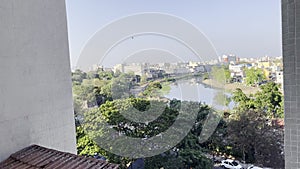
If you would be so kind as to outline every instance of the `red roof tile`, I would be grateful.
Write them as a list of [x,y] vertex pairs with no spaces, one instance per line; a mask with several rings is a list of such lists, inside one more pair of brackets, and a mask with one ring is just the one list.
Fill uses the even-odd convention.
[[6,160],[0,163],[0,169],[117,169],[119,165],[109,163],[105,161],[96,159],[91,157],[78,156],[70,153],[67,153],[51,149],[46,148],[36,145],[32,145],[17,152],[13,154]]

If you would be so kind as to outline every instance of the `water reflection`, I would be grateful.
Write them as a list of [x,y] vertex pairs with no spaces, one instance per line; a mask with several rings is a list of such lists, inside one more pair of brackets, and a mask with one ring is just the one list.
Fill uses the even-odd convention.
[[227,93],[220,89],[216,89],[202,83],[200,78],[193,78],[189,79],[182,79],[170,84],[170,89],[169,93],[165,94],[165,98],[166,97],[170,99],[175,99],[187,101],[197,101],[203,103],[204,103],[215,108],[216,109],[221,110],[232,109],[234,105],[234,103],[229,99],[231,95],[230,93]]

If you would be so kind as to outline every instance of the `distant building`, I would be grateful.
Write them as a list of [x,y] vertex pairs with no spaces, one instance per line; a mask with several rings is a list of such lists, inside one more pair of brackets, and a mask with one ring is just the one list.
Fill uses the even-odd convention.
[[174,68],[174,73],[177,74],[184,74],[191,73],[191,71],[187,68],[189,67],[180,67],[175,69]]
[[262,69],[265,76],[267,80],[271,80],[272,76],[272,70],[271,72],[270,68],[264,68],[266,69]]
[[188,64],[189,67],[196,67],[201,64],[198,62],[192,62],[191,60]]
[[146,64],[136,63],[133,63],[129,64],[119,64],[115,65],[113,70],[114,70],[115,73],[118,70],[123,73],[129,73],[133,72],[136,75],[140,75],[141,77],[144,73],[145,69],[147,69],[147,65]]
[[262,69],[266,69],[271,67],[271,65],[272,65],[270,61],[258,61],[257,63],[257,67]]
[[201,73],[206,72],[205,66],[202,64],[198,62],[189,62],[188,66],[190,71],[190,72],[195,73]]
[[236,55],[229,54],[231,55],[223,55],[221,59],[221,63],[229,64],[232,63],[230,64],[235,64],[239,62],[238,56],[237,58]]
[[170,66],[164,67],[165,72],[168,74],[174,74],[176,67],[172,65],[168,65]]
[[270,66],[270,70],[273,72],[280,71],[282,70],[282,67],[280,66],[278,66],[274,64],[275,65]]
[[189,70],[193,73],[202,73],[207,72],[207,71],[204,65],[199,65]]
[[237,65],[232,65],[231,63],[229,66],[229,70],[232,72],[242,72],[245,66],[246,65],[241,64]]
[[152,79],[161,78],[164,76],[165,72],[164,70],[159,69],[155,69],[149,68],[151,69],[146,69],[145,68],[144,73],[148,79]]
[[252,58],[239,58],[240,63],[241,62],[245,62],[252,63],[256,61],[256,59]]
[[243,82],[243,78],[245,77],[245,74],[243,69],[245,68],[245,64],[234,65],[230,64],[229,67],[230,75],[232,79],[233,82]]

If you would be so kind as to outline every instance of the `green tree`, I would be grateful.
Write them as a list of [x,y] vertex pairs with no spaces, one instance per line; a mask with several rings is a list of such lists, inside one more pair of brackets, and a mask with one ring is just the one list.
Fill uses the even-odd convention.
[[[283,148],[283,133],[274,130],[274,127],[269,124],[269,120],[265,117],[264,112],[260,111],[249,110],[244,112],[243,112],[239,118],[234,120],[230,121],[227,128],[228,132],[228,137],[227,137],[235,152],[241,152],[241,156],[243,160],[249,163],[254,163],[274,168],[283,168],[284,163]],[[235,154],[236,156],[239,154]]]
[[279,90],[279,85],[273,82],[268,82],[267,84],[263,85],[260,86],[261,90],[255,94],[255,103],[257,107],[266,112],[269,118],[283,118],[284,114],[284,112],[283,108],[284,108],[283,104],[284,102],[282,93]]
[[254,85],[259,83],[263,81],[264,80],[266,80],[266,78],[264,74],[262,69],[257,68],[253,68],[247,69],[248,68],[244,69],[245,73],[246,76],[245,81],[247,85]]
[[112,79],[111,88],[110,87],[112,97],[113,99],[117,99],[128,98],[130,95],[130,90],[132,86],[132,77],[129,75],[125,74],[121,74],[121,75],[117,77]]
[[232,111],[232,115],[231,118],[238,118],[239,114],[247,110],[254,109],[256,108],[254,104],[254,98],[250,97],[249,97],[244,93],[243,92],[240,88],[237,88],[233,93],[232,99],[235,103],[234,111]]
[[[199,112],[195,124],[197,124],[189,134],[177,145],[168,152],[154,157],[150,157],[145,159],[147,166],[152,166],[152,168],[162,168],[160,167],[169,168],[167,167],[176,160],[178,167],[183,168],[212,168],[212,162],[203,155],[203,151],[198,142],[198,135],[200,134],[201,124],[204,123],[206,116],[209,112],[209,108],[206,106],[202,106],[198,103],[190,102],[182,102],[175,100],[171,101],[170,104],[162,102],[162,104],[156,103],[152,111],[155,112],[160,111],[156,109],[164,110],[159,117],[148,123],[141,123],[130,120],[122,112],[128,110],[132,113],[132,109],[128,109],[132,106],[141,113],[147,112],[150,108],[150,101],[146,99],[132,98],[127,99],[108,101],[98,108],[94,108],[85,113],[85,123],[83,124],[83,128],[88,131],[92,139],[96,139],[103,134],[104,130],[101,130],[101,125],[99,126],[100,123],[106,123],[110,125],[118,132],[130,137],[147,138],[155,136],[168,129],[173,124],[177,117],[179,112],[178,111],[182,106],[183,104],[187,104],[186,107],[191,108],[199,108]],[[121,144],[117,148],[121,150],[126,149],[127,145]],[[190,112],[184,111],[185,116],[189,116]],[[161,158],[157,158],[160,156],[165,156]]]
[[90,71],[86,73],[87,79],[92,79],[99,78],[99,74],[95,71]]
[[94,141],[90,139],[88,135],[85,134],[84,130],[81,126],[77,126],[76,129],[77,148],[77,153],[80,155],[94,155],[96,153],[100,153],[101,149],[100,148]]
[[255,163],[274,168],[282,168],[284,164],[283,157],[283,131],[275,127],[271,121],[275,118],[283,118],[283,98],[282,93],[278,90],[278,85],[273,82],[268,83],[260,86],[261,90],[256,93],[256,94],[248,96],[243,93],[241,89],[237,89],[233,94],[232,98],[236,103],[236,105],[229,121],[227,131],[228,135],[226,139],[233,148],[232,153],[243,158],[245,161]]
[[[203,169],[208,169],[212,168],[212,161],[204,156],[203,152],[207,151],[202,147],[202,146],[199,141],[199,139],[202,129],[202,127],[208,114],[211,113],[211,109],[207,106],[203,105],[201,105],[198,112],[197,117],[195,121],[195,124],[191,130],[188,134],[183,140],[170,150],[167,157],[171,159],[164,163],[165,164],[158,167],[160,168],[162,167],[167,169],[169,164],[171,169],[172,168],[185,168],[190,169],[188,168]],[[174,109],[178,109],[181,101],[176,101],[175,99],[171,105]],[[175,162],[173,162],[174,160],[174,153],[176,158]],[[175,163],[170,165],[171,161],[173,163]]]
[[275,118],[283,118],[284,115],[283,96],[279,89],[278,85],[273,82],[267,82],[269,83],[260,86],[261,91],[258,91],[255,95],[247,97],[246,93],[245,95],[241,89],[237,89],[235,92],[234,90],[232,98],[236,104],[235,108],[235,112],[237,113],[252,109],[254,110],[258,110],[264,112],[266,116],[270,119]]
[[209,79],[209,74],[208,73],[204,73],[202,79],[203,80]]
[[143,96],[154,97],[159,97],[161,93],[160,94],[160,89],[162,89],[162,86],[160,82],[150,82],[146,87],[146,88],[142,93]]
[[86,73],[80,70],[81,69],[76,69],[72,74],[72,80],[74,84],[78,84],[77,85],[82,83],[83,79],[86,79],[87,77]]
[[104,157],[110,162],[120,164],[120,168],[123,169],[127,169],[127,166],[126,166],[131,160],[127,158],[121,157],[113,154],[103,149],[97,145],[97,143],[89,137],[89,135],[85,132],[83,127],[81,126],[77,126],[76,129],[77,148],[77,154],[87,156],[92,156],[96,154],[97,154]]
[[77,103],[75,104],[81,105],[84,107],[92,107],[99,106],[102,102],[99,100],[103,99],[101,95],[99,95],[99,89],[98,87],[91,84],[87,84],[89,85],[77,85],[73,86],[73,96]]
[[222,84],[227,83],[229,83],[231,78],[230,76],[230,72],[228,67],[223,66],[221,67],[217,66],[213,66],[212,69],[211,74],[213,79]]
[[99,75],[99,79],[105,80],[109,80],[113,79],[114,75],[115,75],[113,71],[107,71],[99,70],[97,71]]

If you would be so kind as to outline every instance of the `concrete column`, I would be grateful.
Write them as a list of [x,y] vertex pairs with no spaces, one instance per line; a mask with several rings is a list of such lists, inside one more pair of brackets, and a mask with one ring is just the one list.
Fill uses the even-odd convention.
[[0,162],[11,154],[31,144],[38,144],[47,147],[69,152],[76,153],[75,127],[74,123],[72,103],[71,75],[70,66],[65,0],[2,0],[0,4]]
[[282,24],[283,46],[283,52],[284,74],[285,112],[285,169],[291,169],[300,168],[300,0],[282,0]]

